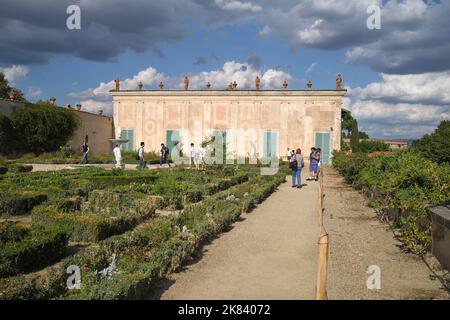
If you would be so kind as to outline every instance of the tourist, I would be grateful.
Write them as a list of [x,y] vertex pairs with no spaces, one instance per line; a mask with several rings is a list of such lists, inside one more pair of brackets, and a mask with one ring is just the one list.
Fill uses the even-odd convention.
[[140,147],[138,151],[137,157],[139,161],[139,168],[143,169],[146,168],[147,165],[145,159],[144,160],[145,152],[145,148],[144,150],[145,144],[146,143],[142,142],[140,143]]
[[171,167],[170,162],[168,159],[168,156],[170,152],[169,148],[162,143],[161,145],[160,156],[160,166],[161,168],[163,163],[167,163],[169,167]]
[[81,146],[82,158],[80,164],[87,164],[88,162],[88,154],[90,150],[90,149],[87,143],[85,141]]
[[307,179],[308,181],[313,180],[315,180],[315,177],[318,167],[317,149],[314,146],[313,148],[312,146],[311,151],[309,158],[309,170],[310,174],[308,179]]
[[204,161],[206,160],[204,160],[206,156],[206,150],[202,145],[199,149],[199,161],[202,171],[204,168]]
[[317,148],[316,153],[316,157],[318,161],[317,167],[317,171],[315,175],[315,180],[318,181],[319,175],[321,168],[321,162],[322,164],[321,157],[321,148]]
[[287,154],[286,152],[287,160],[288,161],[290,161],[291,155],[291,153],[290,148],[287,148]]
[[118,144],[117,143],[114,149],[113,148],[113,152],[115,159],[115,167],[118,168],[122,168],[122,159],[121,150]]
[[189,153],[190,158],[189,167],[193,167],[191,166],[195,164],[196,149],[195,151],[194,143],[191,143],[190,146],[190,155]]
[[301,182],[301,171],[304,165],[304,160],[302,155],[301,154],[301,150],[302,149],[298,148],[295,153],[290,159],[290,167],[292,171],[292,185],[293,189],[295,187],[300,188],[302,187]]

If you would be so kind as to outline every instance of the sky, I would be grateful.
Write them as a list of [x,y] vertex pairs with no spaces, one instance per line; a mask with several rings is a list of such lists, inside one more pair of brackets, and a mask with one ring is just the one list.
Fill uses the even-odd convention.
[[[414,139],[433,131],[440,121],[450,118],[450,1],[415,0],[111,0],[3,0],[0,15],[0,69],[14,86],[20,88],[31,102],[55,96],[59,105],[81,103],[85,111],[112,113],[112,102],[108,91],[114,87],[113,79],[120,78],[124,89],[136,89],[140,81],[144,84],[144,89],[156,89],[161,80],[167,89],[182,88],[184,75],[190,78],[190,88],[202,89],[209,80],[215,89],[224,89],[232,81],[237,81],[239,90],[253,88],[256,75],[260,76],[263,89],[280,89],[284,80],[288,81],[290,89],[305,89],[308,80],[312,81],[314,89],[334,89],[336,73],[342,74],[344,87],[348,90],[344,105],[359,122],[360,128],[374,138],[397,138]],[[68,29],[67,20],[72,21],[72,10],[67,14],[67,7],[77,5],[80,9],[80,29]],[[380,10],[380,28],[368,28],[367,21],[373,22],[373,5]]]

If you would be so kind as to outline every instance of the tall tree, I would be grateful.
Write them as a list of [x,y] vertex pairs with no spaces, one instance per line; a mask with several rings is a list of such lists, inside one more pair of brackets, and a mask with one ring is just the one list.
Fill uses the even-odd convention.
[[353,119],[351,126],[350,143],[351,148],[353,152],[358,152],[359,150],[359,141],[360,137],[358,129],[358,124],[356,119]]
[[438,163],[450,163],[450,120],[446,120],[441,122],[436,130],[432,134],[423,136],[420,140],[414,142],[413,147],[420,152],[423,156],[432,160]]

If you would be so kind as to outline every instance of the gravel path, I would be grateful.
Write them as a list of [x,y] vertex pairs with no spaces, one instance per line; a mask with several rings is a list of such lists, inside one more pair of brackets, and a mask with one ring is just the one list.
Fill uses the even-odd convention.
[[[400,243],[395,239],[388,225],[379,221],[374,210],[366,206],[367,201],[363,196],[346,184],[341,176],[332,169],[326,168],[324,182],[326,195],[324,205],[327,210],[325,225],[330,236],[330,252],[328,282],[328,293],[329,299],[450,299],[449,295],[438,280],[432,280],[434,277],[432,273],[421,259],[415,255],[403,253],[399,247]],[[368,290],[366,283],[368,276],[366,270],[369,265],[378,265],[381,269],[381,290]],[[432,257],[427,258],[434,265],[438,265]]]
[[287,183],[282,184],[276,192],[249,214],[244,216],[242,221],[235,223],[233,229],[203,248],[202,258],[181,272],[173,275],[173,279],[162,285],[159,292],[154,295],[152,299],[313,299],[317,267],[317,244],[319,229],[317,224],[316,207],[316,192],[315,183],[310,183],[301,190],[291,188],[289,179]]
[[[115,166],[112,164],[89,164],[85,165],[73,164],[29,164],[34,167],[33,168],[32,172],[41,171],[56,171],[70,169],[75,169],[93,167],[108,169],[111,169]],[[125,169],[128,170],[135,170],[137,169],[137,165],[133,164],[125,164]],[[157,169],[161,167],[158,165],[148,165],[149,170],[150,169]],[[163,168],[167,168],[167,166],[163,166]]]

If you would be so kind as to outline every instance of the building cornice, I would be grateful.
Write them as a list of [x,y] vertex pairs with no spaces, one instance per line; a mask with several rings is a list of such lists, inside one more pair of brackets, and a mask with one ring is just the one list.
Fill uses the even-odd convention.
[[230,97],[306,97],[319,97],[323,96],[338,97],[344,97],[348,90],[121,90],[119,91],[111,90],[110,93],[113,97],[219,97],[223,96]]

